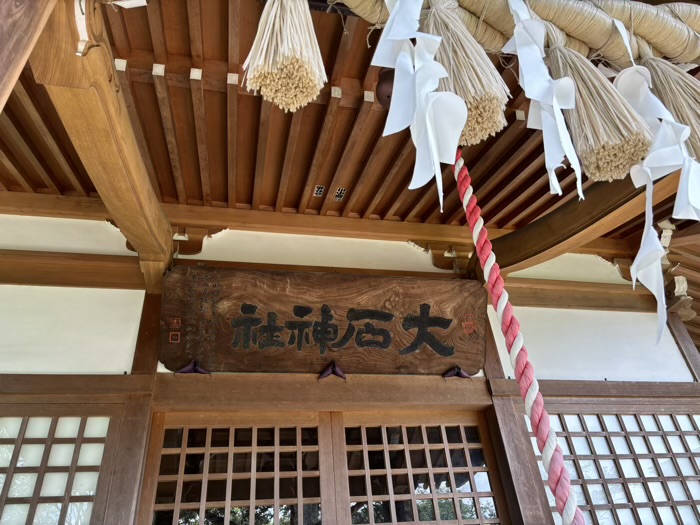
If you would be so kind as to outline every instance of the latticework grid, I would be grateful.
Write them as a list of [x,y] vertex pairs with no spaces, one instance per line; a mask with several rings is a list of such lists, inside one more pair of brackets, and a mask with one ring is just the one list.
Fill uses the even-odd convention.
[[[582,507],[587,523],[605,525],[611,524],[630,525],[639,523],[671,525],[676,524],[690,525],[700,523],[698,508],[700,498],[700,416],[661,414],[594,415],[586,414],[551,415],[552,427],[557,431],[566,462],[579,503]],[[546,488],[556,523],[562,523],[554,508],[554,500],[550,490]],[[534,437],[530,434],[543,478],[545,473]]]
[[345,437],[352,524],[424,522],[485,523],[500,523],[489,468],[496,466],[487,464],[487,455],[478,426],[445,425],[395,426],[351,426],[345,428]]
[[89,523],[94,503],[110,417],[0,417],[0,522],[4,525],[80,525]]
[[166,428],[161,453],[153,520],[153,524],[173,524],[192,525],[196,524],[265,525],[321,525],[321,484],[319,462],[318,429],[314,427],[253,427]]

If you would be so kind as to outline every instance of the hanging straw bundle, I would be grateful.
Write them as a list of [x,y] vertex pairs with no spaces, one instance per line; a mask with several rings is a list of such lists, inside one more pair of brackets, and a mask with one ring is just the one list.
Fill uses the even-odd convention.
[[571,77],[576,85],[575,108],[570,110],[564,110],[565,118],[576,150],[588,177],[597,181],[607,181],[624,178],[629,172],[632,166],[639,163],[648,153],[651,143],[651,134],[646,124],[620,95],[610,82],[593,64],[580,54],[564,47],[565,33],[547,22],[547,33],[549,41],[548,59],[553,78]]
[[460,145],[470,145],[475,144],[498,132],[506,126],[507,122],[504,115],[505,106],[510,95],[507,86],[483,49],[466,28],[459,14],[460,8],[455,0],[429,0],[429,9],[423,10],[421,16],[421,30],[443,38],[436,55],[436,60],[446,68],[449,77],[440,80],[439,90],[453,92],[466,102],[468,107],[468,119],[459,141]]
[[661,58],[653,56],[652,48],[644,41],[638,39],[641,58],[640,64],[648,69],[651,75],[652,91],[661,101],[671,113],[676,121],[690,127],[691,131],[690,137],[686,143],[691,153],[696,159],[700,159],[700,81],[687,73],[679,67]]
[[316,98],[327,79],[307,0],[268,0],[263,11],[252,48],[243,66],[246,75],[244,82],[248,90],[260,91],[264,99],[287,111],[293,111],[304,106]]

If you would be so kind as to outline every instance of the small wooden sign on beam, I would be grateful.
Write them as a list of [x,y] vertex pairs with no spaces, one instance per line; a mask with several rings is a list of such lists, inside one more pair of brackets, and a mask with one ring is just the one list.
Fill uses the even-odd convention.
[[483,369],[486,337],[486,292],[477,281],[371,277],[333,274],[241,271],[228,269],[177,266],[164,278],[164,290],[160,360],[173,372],[194,360],[209,372],[270,372],[317,373],[333,360],[348,374],[441,374],[456,365],[471,375]]

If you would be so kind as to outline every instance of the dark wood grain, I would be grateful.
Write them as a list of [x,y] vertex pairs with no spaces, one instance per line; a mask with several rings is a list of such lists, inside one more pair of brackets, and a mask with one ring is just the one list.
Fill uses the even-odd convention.
[[[483,368],[486,336],[486,294],[479,283],[470,281],[430,280],[351,276],[347,275],[250,272],[221,269],[175,267],[165,278],[165,283],[160,360],[171,370],[177,370],[194,359],[208,371],[319,373],[332,359],[347,373],[368,373],[441,374],[451,367],[459,366],[472,375]],[[295,304],[313,308],[304,321],[321,322],[323,305],[327,305],[334,318],[328,320],[338,327],[331,341],[340,341],[348,328],[348,309],[374,309],[391,313],[395,317],[387,322],[372,320],[377,329],[388,329],[393,337],[388,348],[358,347],[360,330],[365,328],[367,319],[354,321],[355,333],[338,349],[332,349],[330,341],[325,354],[310,328],[308,342],[304,340],[299,351],[298,340],[292,340],[292,330],[285,329],[279,335],[279,347],[261,345],[262,333],[255,327],[258,340],[246,345],[237,337],[231,321],[241,318],[244,302],[257,306],[257,311],[248,315],[261,318],[261,327],[269,321],[271,312],[277,315],[276,324],[284,327],[286,321],[300,321],[302,317],[293,315]],[[451,351],[424,343],[412,351],[405,351],[416,339],[418,330],[404,325],[406,316],[419,314],[421,303],[430,307],[430,316],[452,320],[447,328],[430,328],[428,332]],[[171,342],[170,332],[179,332],[180,342]],[[373,339],[384,340],[383,336],[375,335]]]

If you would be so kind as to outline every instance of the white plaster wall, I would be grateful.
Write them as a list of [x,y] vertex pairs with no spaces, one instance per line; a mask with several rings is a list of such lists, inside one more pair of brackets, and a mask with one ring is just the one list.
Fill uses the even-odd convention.
[[630,282],[623,279],[616,266],[600,257],[594,255],[569,253],[555,258],[535,266],[509,274],[509,277],[574,281],[627,284],[631,286]]
[[95,254],[106,255],[136,255],[126,248],[126,239],[119,230],[107,221],[98,221],[5,215],[0,215],[0,249],[58,252]]
[[[692,377],[672,336],[666,327],[660,343],[656,344],[656,313],[618,312],[522,307],[516,307],[514,311],[520,322],[525,342],[538,379],[604,380],[615,381],[692,381]],[[488,314],[506,376],[515,377],[513,372],[494,309],[489,305]]]
[[180,256],[184,259],[191,259],[261,263],[269,263],[331,267],[379,269],[421,272],[441,272],[432,265],[430,255],[406,242],[386,241],[272,233],[232,230],[224,230],[205,240],[202,252],[194,256]]
[[0,289],[0,373],[37,374],[122,374],[130,371],[136,342],[144,295],[144,291],[2,285]]

